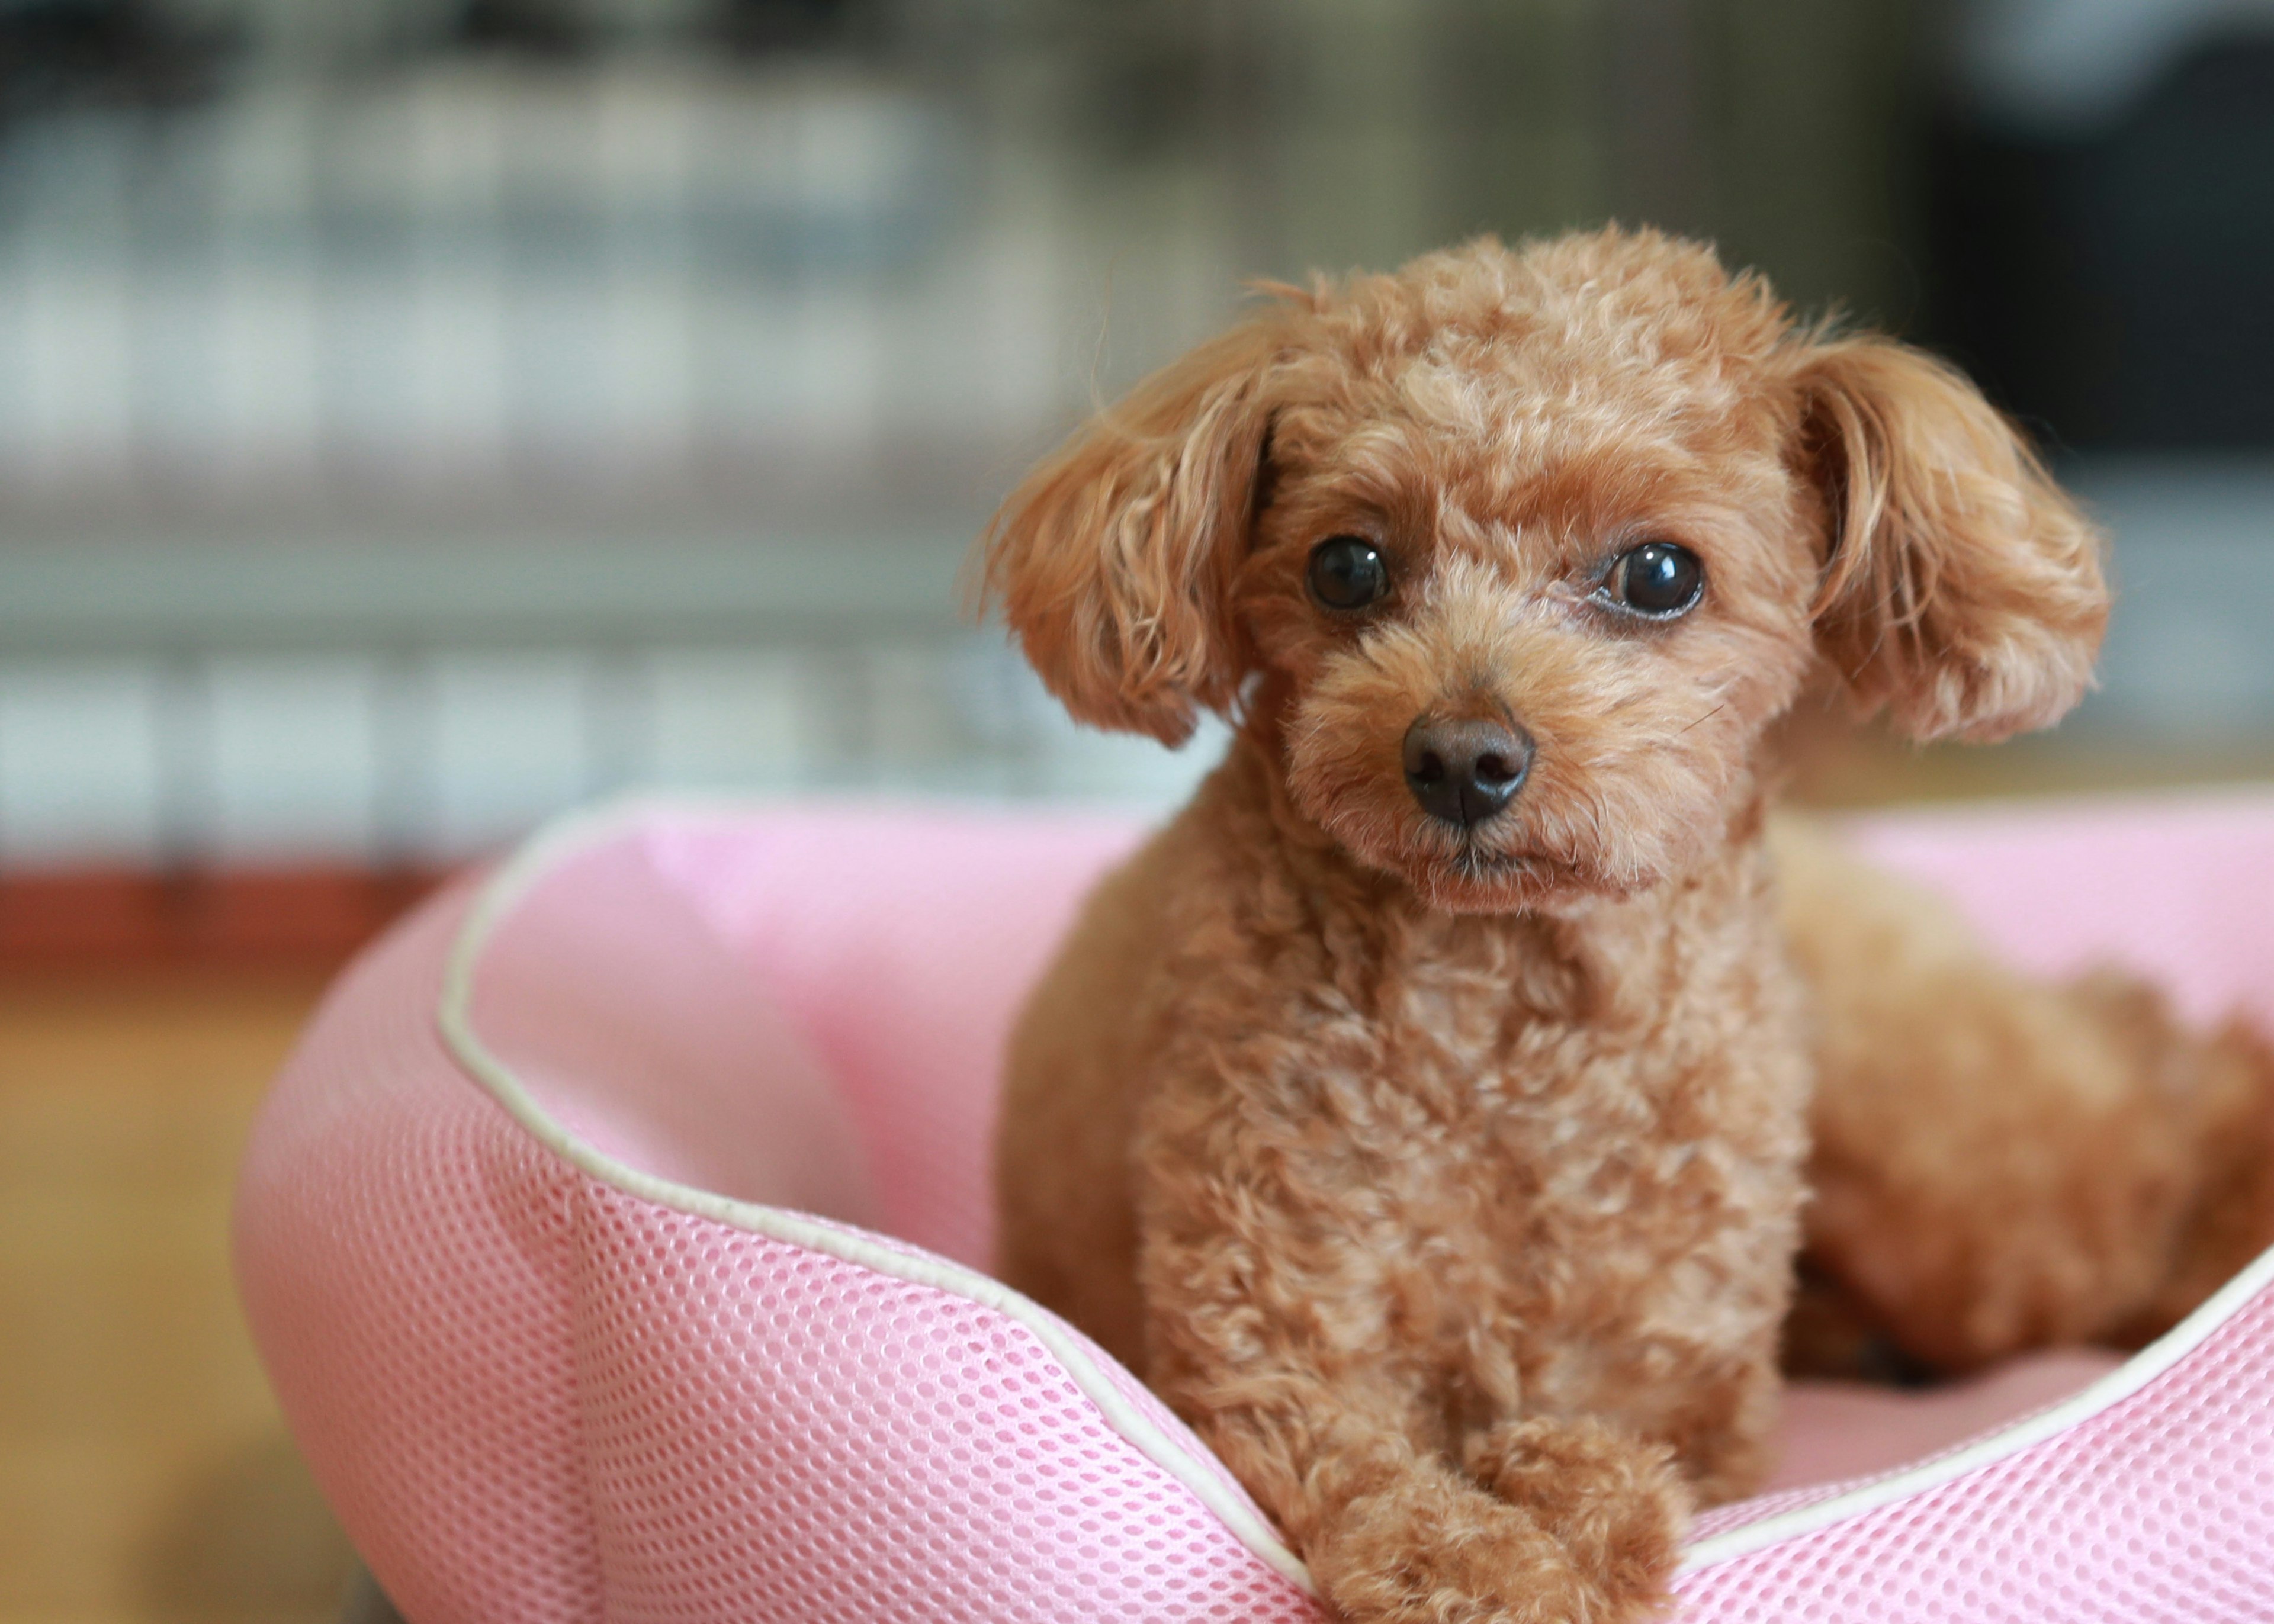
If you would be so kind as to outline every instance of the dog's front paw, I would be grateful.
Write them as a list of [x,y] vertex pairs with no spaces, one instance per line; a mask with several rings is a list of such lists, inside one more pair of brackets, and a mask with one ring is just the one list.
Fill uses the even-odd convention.
[[1417,1478],[1351,1502],[1313,1542],[1308,1556],[1314,1573],[1345,1624],[1636,1624],[1661,1612],[1687,1505],[1667,1457],[1605,1429],[1564,1423],[1512,1423],[1485,1435],[1469,1453],[1474,1485],[1450,1476]]
[[1609,1596],[1645,1598],[1659,1597],[1691,1508],[1669,1448],[1643,1443],[1593,1417],[1563,1419],[1527,1418],[1502,1423],[1472,1438],[1465,1453],[1465,1467],[1494,1496],[1525,1511],[1560,1544],[1575,1568],[1593,1576]]

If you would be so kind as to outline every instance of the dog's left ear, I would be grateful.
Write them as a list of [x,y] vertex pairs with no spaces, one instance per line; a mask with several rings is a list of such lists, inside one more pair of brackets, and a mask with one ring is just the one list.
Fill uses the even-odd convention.
[[1268,313],[1225,334],[1147,379],[1128,397],[1095,418],[1030,473],[998,511],[985,541],[984,584],[1046,685],[1077,719],[1102,727],[1142,733],[1175,745],[1190,734],[1201,708],[1227,712],[1248,666],[1244,637],[1230,610],[1231,586],[1251,528],[1269,425],[1267,374],[1280,342],[1279,322]]
[[1815,611],[1818,643],[1867,711],[1885,708],[1896,726],[1915,739],[1994,740],[2058,721],[2088,688],[2109,608],[2098,536],[2009,424],[1961,373],[1931,356],[1887,338],[1861,336],[1807,343],[1793,360],[1800,407],[1799,458],[1822,493],[1830,532]]

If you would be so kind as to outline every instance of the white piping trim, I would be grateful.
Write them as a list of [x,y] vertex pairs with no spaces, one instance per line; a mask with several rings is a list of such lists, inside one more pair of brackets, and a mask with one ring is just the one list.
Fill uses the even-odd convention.
[[636,797],[556,821],[531,838],[479,890],[458,929],[445,965],[436,1019],[446,1046],[467,1071],[545,1148],[598,1180],[651,1203],[835,1257],[866,1268],[977,1302],[1019,1323],[1040,1341],[1113,1430],[1193,1493],[1237,1539],[1276,1572],[1314,1598],[1319,1594],[1307,1568],[1252,1508],[1231,1493],[1216,1473],[1128,1402],[1089,1351],[1069,1336],[1064,1324],[1030,1299],[980,1273],[930,1254],[911,1255],[786,1209],[739,1201],[642,1172],[577,1139],[546,1112],[514,1072],[485,1045],[471,1018],[474,981],[484,951],[503,921],[557,864],[660,811],[722,813],[737,803],[727,799]]
[[2142,1389],[2193,1351],[2274,1280],[2274,1249],[2269,1249],[2228,1282],[2170,1332],[2087,1387],[2006,1426],[1912,1465],[1895,1470],[1831,1498],[1744,1524],[1686,1546],[1677,1573],[1687,1575],[1915,1495],[2018,1453],[2098,1414]]

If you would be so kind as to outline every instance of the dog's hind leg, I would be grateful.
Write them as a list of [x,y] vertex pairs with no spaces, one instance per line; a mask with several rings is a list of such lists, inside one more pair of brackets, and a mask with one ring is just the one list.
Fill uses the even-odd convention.
[[1947,903],[1910,882],[1875,870],[1819,832],[1787,820],[1773,833],[1787,941],[1816,1001],[1818,1069],[1803,1291],[1788,1344],[1788,1365],[1819,1371],[1876,1342],[1940,1371],[1963,1371],[2030,1347],[2090,1342],[2134,1346],[2173,1323],[2274,1239],[2274,1067],[2263,1043],[2238,1025],[2206,1038],[2180,1022],[2150,988],[2107,972],[2056,984],[2030,980],[1999,964]]

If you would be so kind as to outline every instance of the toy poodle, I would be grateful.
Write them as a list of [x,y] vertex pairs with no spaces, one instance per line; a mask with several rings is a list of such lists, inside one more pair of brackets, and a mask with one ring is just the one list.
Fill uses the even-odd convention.
[[1007,500],[987,539],[985,581],[1035,668],[1079,720],[1180,741],[1205,708],[1235,723],[1230,754],[1186,808],[1096,891],[1013,1034],[999,1148],[1003,1273],[1136,1369],[1214,1447],[1283,1529],[1345,1620],[1624,1620],[1659,1609],[1688,1515],[1755,1486],[1767,1464],[1796,1258],[1806,1257],[1788,1362],[1840,1368],[1886,1354],[1952,1370],[2052,1338],[2144,1336],[2183,1311],[2267,1236],[2265,1070],[2240,1033],[2199,1041],[2134,986],[2035,987],[1992,966],[1936,904],[1768,816],[1777,719],[1827,680],[1914,738],[1988,740],[2052,723],[2086,688],[2108,607],[2098,539],[1995,411],[1949,366],[1894,341],[1796,325],[1762,281],[1665,235],[1611,229],[1507,249],[1487,239],[1380,274],[1295,289],[1151,379],[1044,462]]

